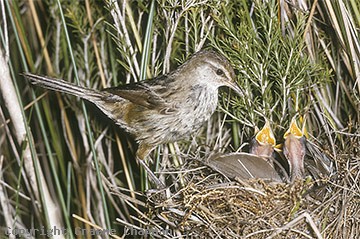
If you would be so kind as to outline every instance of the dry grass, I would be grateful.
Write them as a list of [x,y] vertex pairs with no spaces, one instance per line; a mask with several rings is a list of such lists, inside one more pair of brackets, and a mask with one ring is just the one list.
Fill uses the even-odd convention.
[[339,170],[330,177],[322,178],[315,181],[310,178],[290,184],[280,183],[269,183],[261,180],[239,181],[231,181],[218,173],[205,166],[201,159],[188,158],[181,168],[167,174],[178,175],[177,180],[172,179],[170,188],[165,191],[150,191],[144,196],[147,200],[147,212],[140,217],[135,226],[151,230],[157,229],[163,232],[170,229],[169,239],[174,236],[183,237],[192,236],[196,238],[355,238],[360,232],[359,221],[360,209],[359,178],[360,174],[359,157],[352,154],[339,152],[337,160]]

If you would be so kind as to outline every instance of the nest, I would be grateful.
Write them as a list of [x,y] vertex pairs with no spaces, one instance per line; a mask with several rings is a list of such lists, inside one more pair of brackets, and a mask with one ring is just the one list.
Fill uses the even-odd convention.
[[[138,210],[138,217],[132,217],[133,224],[119,220],[123,225],[145,231],[144,235],[151,238],[293,238],[331,238],[342,239],[357,238],[360,233],[360,195],[359,180],[360,176],[359,137],[347,137],[346,149],[337,149],[336,158],[326,154],[334,163],[334,173],[330,176],[320,176],[315,179],[309,177],[291,184],[278,182],[266,182],[262,180],[231,180],[204,164],[208,156],[196,154],[191,158],[183,156],[179,158],[188,158],[178,167],[174,167],[172,163],[166,163],[167,171],[161,170],[161,175],[165,176],[168,187],[164,190],[150,190],[145,193],[141,202],[132,202],[143,207]],[[129,197],[121,197],[130,203]],[[163,161],[169,160],[165,155]]]
[[[325,178],[314,181],[310,177],[302,181],[298,181],[292,184],[280,183],[271,183],[260,180],[232,181],[208,168],[198,161],[190,160],[182,166],[181,174],[177,169],[177,182],[165,191],[152,191],[147,194],[148,210],[141,220],[141,227],[147,230],[155,230],[159,238],[259,238],[354,238],[360,233],[359,220],[360,212],[358,180],[359,175],[359,159],[353,160],[352,170],[347,170],[349,166],[344,154],[344,160],[338,165],[346,170],[340,171],[331,178]],[[177,185],[181,185],[179,189]]]

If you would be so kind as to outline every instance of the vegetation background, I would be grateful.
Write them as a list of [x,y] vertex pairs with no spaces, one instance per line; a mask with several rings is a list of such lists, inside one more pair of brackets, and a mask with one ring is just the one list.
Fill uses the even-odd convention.
[[255,127],[263,126],[265,118],[269,119],[279,142],[294,115],[306,126],[308,139],[334,160],[338,178],[332,182],[333,190],[324,200],[336,202],[336,222],[321,221],[321,234],[328,238],[352,238],[360,233],[359,219],[360,205],[349,208],[347,204],[359,199],[360,156],[359,152],[360,42],[359,38],[360,16],[360,2],[355,0],[321,1],[280,0],[254,1],[173,0],[133,1],[114,0],[94,1],[28,0],[22,1],[0,1],[1,16],[0,23],[1,58],[0,65],[1,80],[0,137],[0,215],[1,238],[9,228],[51,228],[55,226],[68,229],[67,237],[75,238],[74,228],[113,228],[121,235],[125,226],[140,226],[147,207],[145,194],[137,193],[149,189],[149,184],[134,159],[136,144],[133,140],[91,105],[78,99],[30,86],[19,73],[29,72],[61,78],[87,87],[99,89],[147,79],[166,73],[180,65],[193,53],[205,47],[214,48],[228,57],[237,71],[238,83],[245,91],[245,98],[238,98],[226,91],[222,92],[219,110],[203,129],[187,141],[161,146],[153,153],[151,167],[156,171],[164,172],[159,177],[181,181],[181,173],[176,173],[179,166],[194,158],[202,158],[214,151],[247,151],[247,143],[254,133]]

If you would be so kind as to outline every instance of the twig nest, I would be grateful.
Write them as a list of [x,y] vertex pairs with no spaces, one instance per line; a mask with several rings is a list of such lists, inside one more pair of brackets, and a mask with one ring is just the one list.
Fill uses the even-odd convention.
[[181,235],[194,236],[202,238],[264,238],[268,236],[279,234],[301,239],[301,232],[310,237],[314,237],[319,233],[318,224],[321,220],[315,215],[313,219],[316,223],[310,229],[307,221],[298,219],[297,223],[290,228],[283,227],[298,217],[306,215],[312,217],[311,211],[320,205],[322,199],[311,193],[314,189],[314,183],[311,179],[295,181],[292,185],[280,182],[272,182],[262,179],[238,179],[234,181],[208,167],[203,167],[200,162],[192,161],[184,165],[183,183],[180,189],[176,183],[169,190],[175,190],[167,200],[150,194],[148,198],[153,206],[149,218],[160,228],[171,228],[177,233],[173,235]]

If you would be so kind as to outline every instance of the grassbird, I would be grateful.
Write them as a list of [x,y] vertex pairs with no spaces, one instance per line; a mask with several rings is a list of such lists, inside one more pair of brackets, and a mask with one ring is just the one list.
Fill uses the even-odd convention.
[[242,96],[242,91],[235,82],[235,73],[229,61],[222,55],[212,50],[202,50],[195,54],[183,64],[168,74],[159,76],[151,79],[101,90],[90,89],[67,82],[63,80],[26,73],[23,75],[33,84],[48,89],[73,95],[89,101],[94,104],[106,115],[127,132],[134,136],[138,144],[136,157],[149,174],[151,179],[159,186],[161,183],[143,161],[156,146],[183,139],[200,128],[210,117],[216,109],[218,102],[218,89],[222,86],[228,86]]
[[296,121],[294,116],[291,122],[289,129],[285,132],[284,137],[285,140],[283,146],[283,153],[289,164],[290,174],[289,172],[290,177],[290,181],[293,182],[297,179],[301,179],[305,176],[304,173],[304,160],[306,153],[306,139],[301,129],[297,126]]

